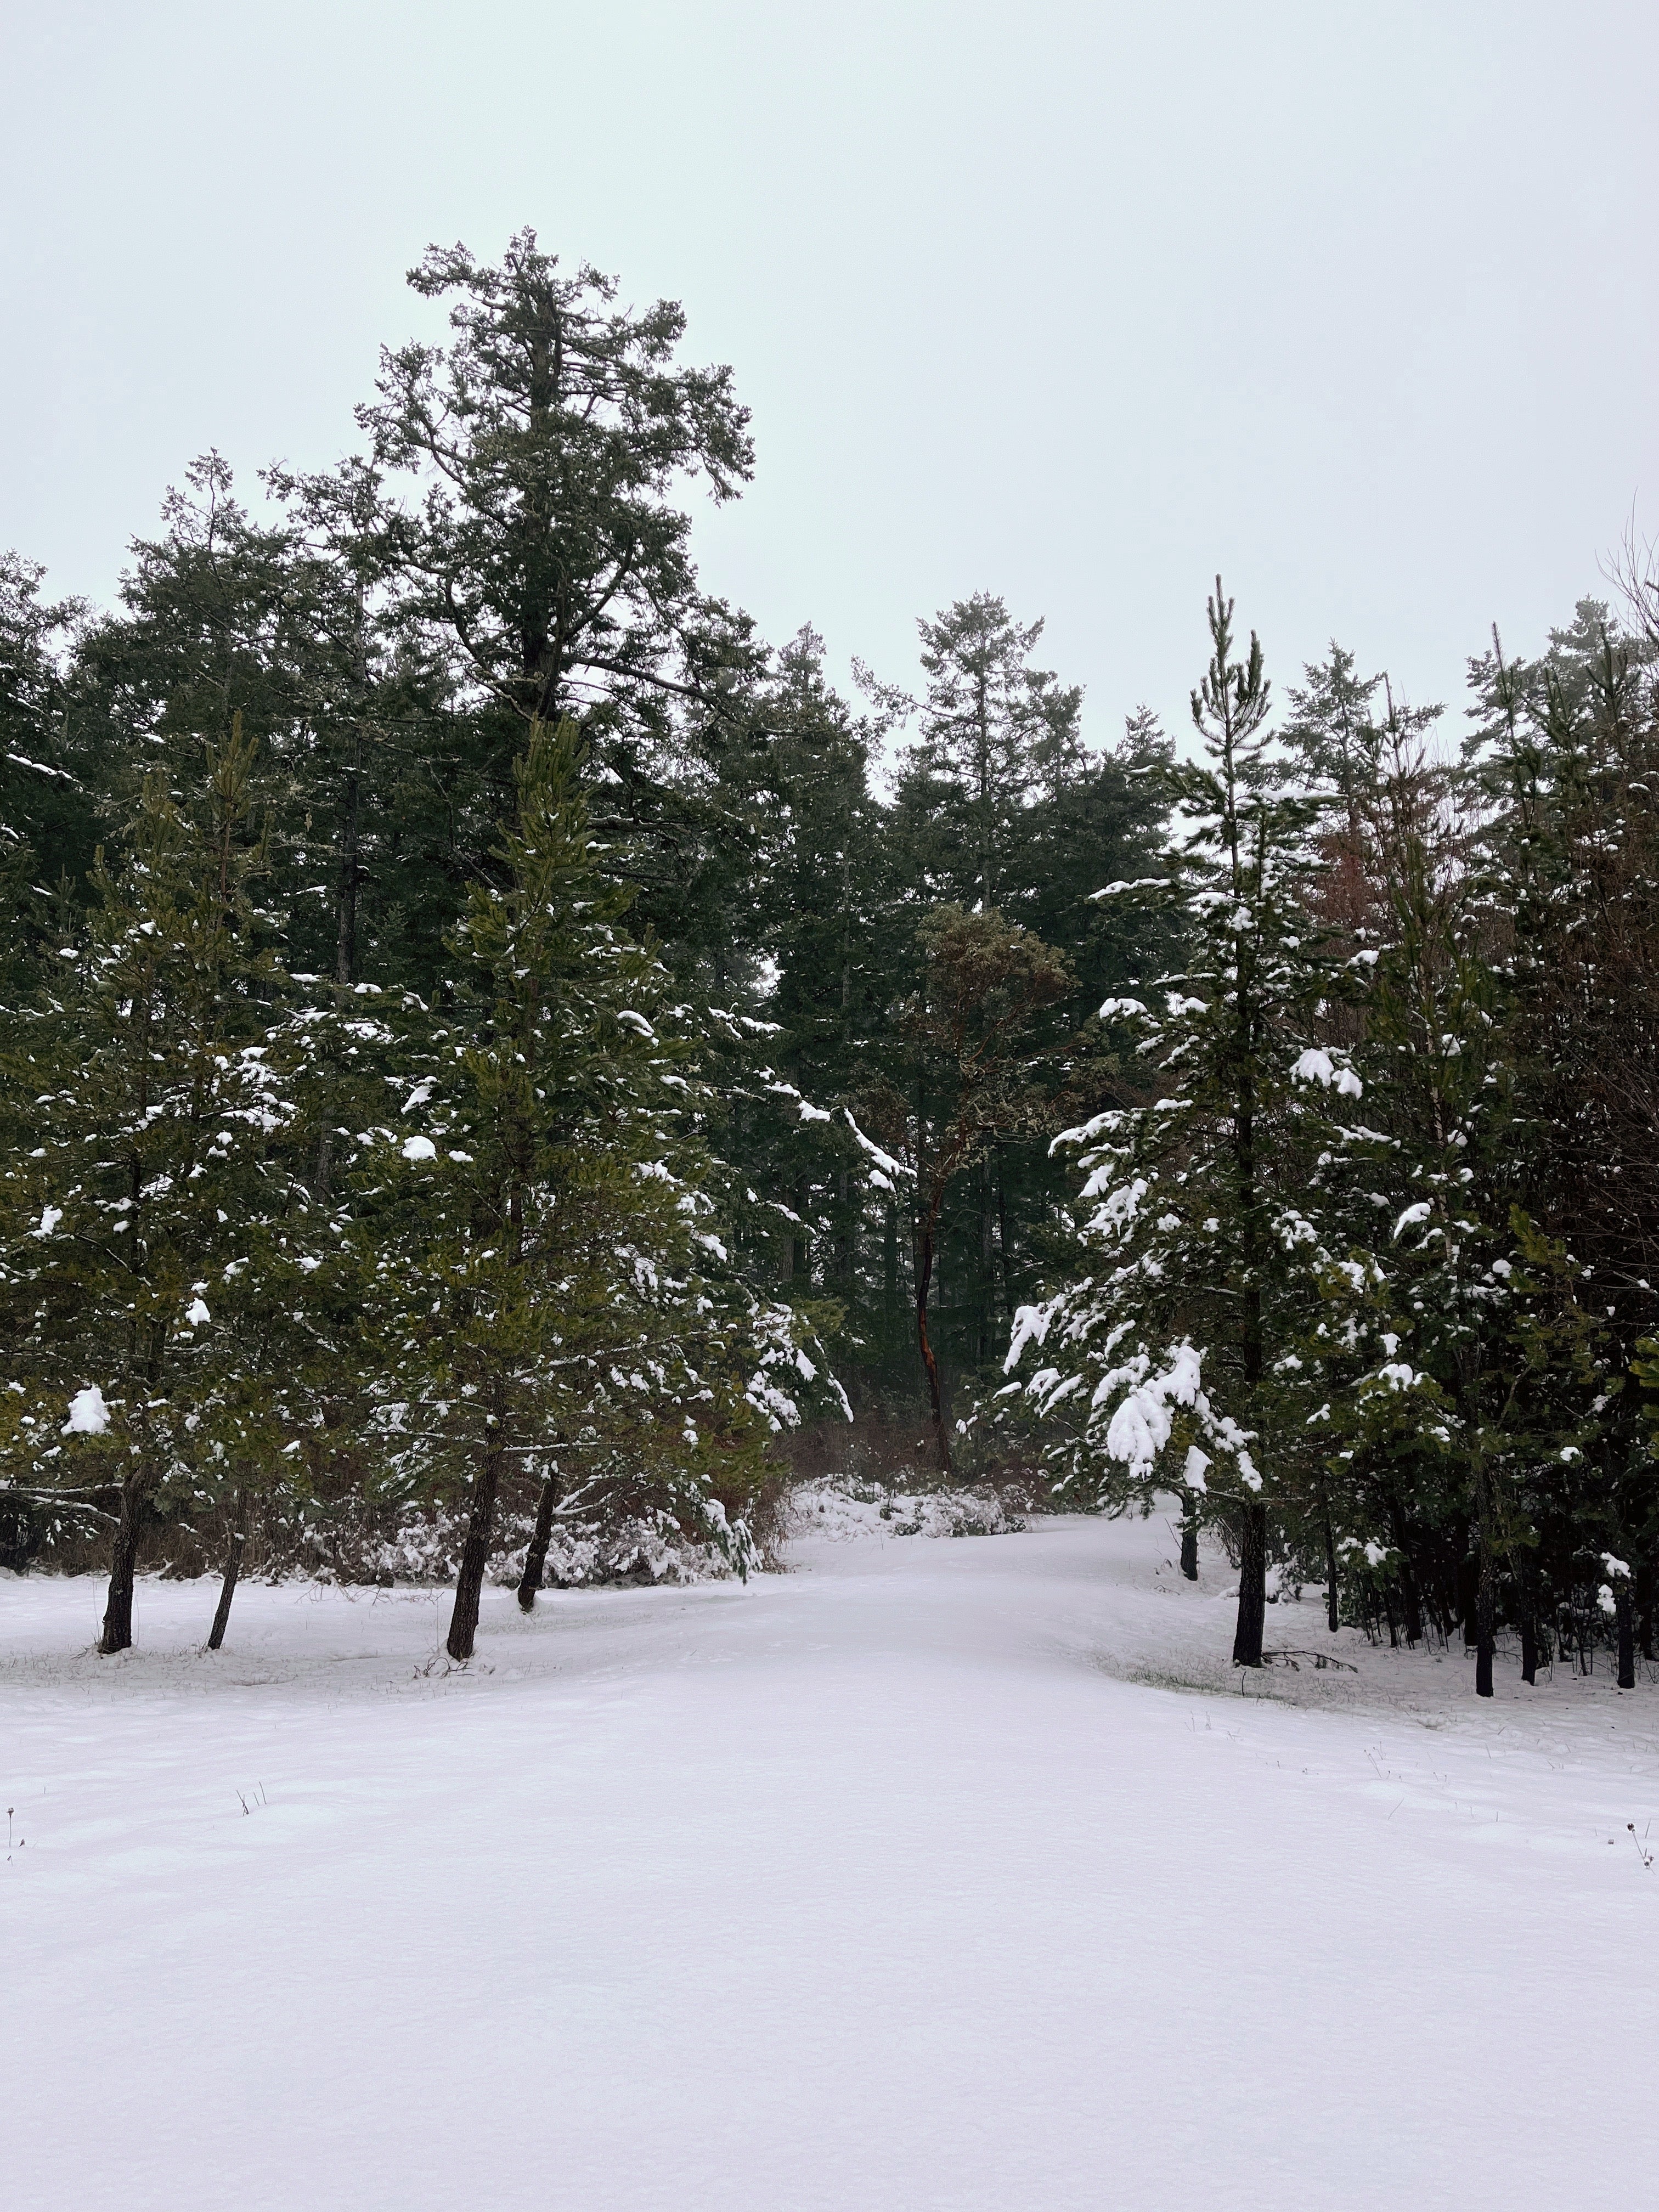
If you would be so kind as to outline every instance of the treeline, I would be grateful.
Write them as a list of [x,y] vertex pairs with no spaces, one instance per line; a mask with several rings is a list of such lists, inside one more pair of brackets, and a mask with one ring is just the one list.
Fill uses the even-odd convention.
[[13,556],[0,574],[0,889],[12,916],[1,957],[1,1554],[13,1566],[114,1545],[105,1649],[123,1648],[139,1561],[224,1559],[223,1621],[243,1559],[323,1557],[345,1532],[434,1516],[453,1531],[459,1594],[450,1650],[470,1651],[483,1577],[509,1554],[528,1606],[561,1540],[635,1528],[752,1559],[789,1430],[848,1413],[940,1475],[1043,1469],[1070,1500],[1116,1505],[1172,1486],[1242,1553],[1241,1660],[1257,1661],[1270,1575],[1322,1576],[1338,1614],[1408,1638],[1521,1625],[1531,1651],[1652,1638],[1650,1495],[1639,1389],[1649,1306],[1651,632],[1588,607],[1535,666],[1478,662],[1473,735],[1459,756],[1334,647],[1270,741],[1259,654],[1236,662],[1224,604],[1198,711],[1208,765],[1182,759],[1146,712],[1109,747],[1084,747],[1080,691],[1041,665],[1041,628],[981,592],[922,621],[916,696],[858,666],[856,697],[838,696],[811,629],[775,649],[696,575],[690,504],[738,495],[753,454],[729,370],[685,366],[678,307],[633,310],[590,268],[567,273],[523,233],[497,266],[434,248],[410,281],[450,307],[449,342],[386,349],[352,457],[328,472],[268,470],[258,516],[209,454],[132,551],[116,610],[50,602],[40,571]]
[[[216,455],[198,461],[132,556],[115,611],[49,601],[40,570],[12,556],[0,577],[0,868],[12,922],[4,943],[0,1551],[13,1567],[113,1542],[106,1650],[127,1643],[136,1565],[223,1555],[226,1608],[243,1559],[318,1559],[410,1511],[448,1518],[460,1587],[450,1649],[466,1652],[487,1563],[517,1538],[527,1604],[558,1537],[631,1528],[751,1558],[781,1434],[802,1419],[884,1408],[949,1436],[948,1408],[1000,1355],[1016,1302],[1034,1293],[1063,1175],[1047,1162],[1048,1101],[1087,1091],[1088,1010],[1124,964],[1117,926],[1085,902],[1102,860],[1153,850],[1163,804],[1144,774],[1166,750],[1148,725],[1104,759],[1081,749],[1079,694],[1032,663],[1039,633],[981,594],[924,626],[925,700],[879,687],[857,711],[831,689],[810,631],[775,652],[698,582],[689,550],[690,495],[735,496],[752,465],[746,417],[725,370],[685,367],[678,307],[629,311],[594,270],[566,274],[524,234],[497,267],[434,249],[410,282],[450,304],[450,342],[386,350],[352,459],[317,475],[273,467],[256,517]],[[918,733],[891,797],[872,789],[874,752],[907,716]]]
[[1194,1572],[1199,1525],[1218,1522],[1241,1563],[1235,1661],[1261,1664],[1267,1601],[1277,1577],[1324,1583],[1331,1628],[1346,1617],[1409,1644],[1459,1632],[1475,1653],[1477,1691],[1491,1695],[1499,1630],[1513,1631],[1525,1680],[1559,1655],[1588,1668],[1610,1646],[1623,1688],[1653,1652],[1659,1495],[1653,1451],[1656,1229],[1659,1216],[1659,596],[1638,564],[1630,572],[1626,623],[1586,602],[1534,664],[1506,658],[1498,638],[1470,667],[1469,727],[1456,748],[1434,743],[1437,709],[1411,710],[1340,649],[1307,672],[1275,739],[1260,645],[1240,648],[1219,582],[1209,611],[1213,656],[1192,705],[1203,757],[1170,773],[1176,811],[1167,861],[1148,881],[1114,883],[1104,902],[1164,924],[1178,957],[1101,1009],[1139,1074],[1060,1140],[1085,1173],[1073,1258],[1021,1317],[994,1423],[1033,1430],[1066,1496],[1117,1504],[1170,1487],[1186,1499],[1184,1566]]

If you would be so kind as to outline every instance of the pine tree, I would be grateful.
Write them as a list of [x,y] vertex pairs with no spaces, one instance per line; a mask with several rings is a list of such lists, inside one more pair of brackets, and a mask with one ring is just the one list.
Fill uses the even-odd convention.
[[[946,908],[994,915],[1069,963],[1071,983],[1034,1006],[1019,1048],[1024,1063],[1042,1073],[1025,1081],[1025,1104],[1066,1091],[1073,1111],[1085,1112],[1113,1079],[1112,1057],[1088,1016],[1107,990],[1139,967],[1144,918],[1110,915],[1092,900],[1103,866],[1138,875],[1156,845],[1164,808],[1156,771],[1168,748],[1151,714],[1142,714],[1121,746],[1090,754],[1080,740],[1081,691],[1031,662],[1044,625],[1015,622],[1002,599],[981,592],[919,624],[927,690],[920,702],[860,672],[887,725],[918,719],[918,736],[905,752],[879,842],[888,932],[888,991],[894,1014],[927,1000],[925,933]],[[1018,1301],[1032,1293],[1039,1255],[1064,1194],[1064,1177],[1024,1110],[975,1146],[966,1166],[951,1170],[929,1243],[937,1301],[929,1342],[948,1374],[984,1376]],[[890,1018],[872,1040],[872,1074],[860,1112],[886,1148],[909,1157],[912,1121],[933,1117],[925,1077],[921,1107],[896,1115],[893,1102],[915,1094],[917,1037],[912,1022]],[[948,1073],[938,1109],[947,1119]]]
[[867,1193],[846,1111],[860,1108],[872,1051],[878,1047],[893,997],[891,945],[884,939],[879,812],[868,783],[869,733],[824,679],[822,638],[807,629],[781,650],[764,710],[770,738],[764,758],[763,817],[754,866],[762,946],[769,984],[754,1001],[777,1030],[756,1048],[777,1066],[730,1064],[731,1127],[720,1134],[749,1178],[768,1192],[788,1234],[779,1241],[778,1271],[794,1301],[829,1300],[839,1310],[837,1349],[879,1354],[884,1317],[864,1267],[871,1236]]
[[382,1129],[355,1176],[355,1239],[365,1272],[367,1388],[390,1479],[405,1492],[465,1501],[467,1522],[447,1649],[457,1662],[470,1658],[503,1491],[526,1468],[539,1475],[542,1499],[523,1595],[532,1600],[555,1514],[645,1513],[721,1544],[741,1570],[752,1548],[743,1516],[767,1438],[797,1416],[782,1372],[815,1376],[787,1308],[752,1297],[728,1273],[706,1154],[685,1125],[695,1090],[665,968],[617,927],[628,896],[600,874],[577,779],[579,740],[568,722],[552,732],[536,723],[518,772],[519,811],[500,849],[504,887],[480,884],[455,934],[453,1003],[404,1033],[398,1048],[410,1082],[400,1117],[419,1115],[409,1136]]
[[[91,799],[82,779],[84,753],[66,726],[65,650],[87,614],[80,602],[47,603],[40,598],[45,570],[9,553],[0,555],[0,909],[7,919],[6,941],[0,951],[0,986],[13,993],[25,989],[37,959],[54,930],[54,890],[82,884],[90,863],[95,831]],[[58,936],[74,925],[66,916],[56,924]]]
[[746,702],[763,665],[746,618],[700,592],[689,549],[690,518],[678,501],[687,484],[701,482],[718,503],[736,497],[753,466],[746,416],[726,368],[689,368],[676,358],[686,321],[678,304],[662,301],[639,313],[617,307],[616,281],[584,264],[567,275],[526,229],[493,267],[461,247],[429,249],[408,281],[425,298],[451,300],[449,347],[412,343],[384,350],[375,398],[358,409],[380,489],[389,617],[411,650],[441,653],[468,730],[465,775],[487,787],[494,815],[511,808],[511,770],[530,720],[579,719],[589,748],[590,799],[599,831],[627,860],[641,893],[637,911],[670,946],[717,947],[724,933],[705,861],[710,844],[744,835],[724,757],[748,728]]
[[903,1091],[889,1092],[878,1127],[895,1143],[910,1195],[915,1327],[940,1471],[948,1476],[953,1469],[945,1380],[929,1318],[930,1302],[939,1296],[937,1267],[945,1210],[955,1187],[984,1161],[996,1140],[1026,1129],[1041,1107],[1042,1094],[1036,1079],[1040,1059],[1026,1034],[1035,1017],[1065,994],[1070,980],[1064,961],[1050,947],[994,913],[969,913],[947,904],[931,914],[921,927],[922,981],[904,1013],[910,1076]]
[[1083,693],[1029,661],[1045,625],[1017,623],[1000,598],[981,592],[918,623],[927,690],[919,705],[890,687],[873,686],[890,714],[920,715],[920,738],[907,753],[896,793],[896,828],[908,846],[915,888],[968,908],[1009,907],[1012,919],[1024,919],[1009,902],[1023,887],[1014,872],[1016,851],[1022,842],[1022,816],[1042,798],[1054,799],[1084,769],[1079,724]]
[[1315,807],[1288,792],[1267,747],[1269,691],[1256,639],[1243,661],[1233,659],[1232,607],[1218,585],[1207,609],[1213,656],[1191,707],[1206,758],[1169,771],[1180,811],[1168,877],[1102,892],[1165,914],[1177,932],[1183,964],[1158,979],[1157,996],[1108,1000],[1101,1018],[1132,1026],[1148,1077],[1142,1103],[1109,1108],[1055,1141],[1078,1148],[1085,1171],[1079,1274],[1018,1317],[1006,1364],[1012,1374],[1030,1344],[1044,1346],[1048,1361],[1023,1385],[1025,1402],[1060,1437],[1049,1448],[1065,1493],[1097,1503],[1121,1503],[1152,1486],[1170,1445],[1187,1447],[1176,1479],[1191,1492],[1230,1498],[1241,1561],[1235,1663],[1261,1665],[1270,1507],[1292,1511],[1306,1493],[1310,1403],[1298,1346],[1319,1304],[1322,1278],[1333,1261],[1310,1193],[1310,1172],[1327,1139],[1327,1103],[1359,1091],[1358,1079],[1317,1041],[1313,1024],[1326,977],[1305,903]]
[[246,840],[253,746],[235,725],[225,745],[207,747],[195,787],[177,800],[159,773],[144,787],[119,870],[94,864],[95,902],[80,943],[62,947],[41,998],[9,1013],[4,1079],[10,1156],[3,1186],[9,1379],[3,1451],[9,1480],[46,1513],[99,1511],[112,1490],[117,1509],[110,1589],[99,1649],[116,1653],[131,1644],[134,1569],[145,1528],[158,1511],[218,1504],[229,1492],[277,1480],[296,1445],[308,1276],[325,1262],[329,1245],[297,1180],[296,1103],[271,1044],[272,1002],[283,981],[253,892],[262,856]]

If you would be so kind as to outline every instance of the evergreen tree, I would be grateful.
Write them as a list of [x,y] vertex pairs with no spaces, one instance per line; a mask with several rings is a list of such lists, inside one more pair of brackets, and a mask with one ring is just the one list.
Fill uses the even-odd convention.
[[3,1183],[9,1376],[3,1452],[9,1481],[45,1511],[93,1508],[112,1490],[118,1505],[109,1595],[99,1649],[111,1654],[131,1644],[134,1569],[146,1523],[161,1508],[216,1504],[227,1492],[281,1480],[298,1428],[308,1276],[327,1262],[331,1243],[296,1178],[295,1102],[270,1043],[271,998],[282,981],[254,892],[261,852],[246,840],[253,747],[237,725],[181,804],[159,774],[144,787],[118,872],[96,861],[94,905],[80,943],[62,948],[41,998],[9,1015],[5,1091],[9,1158]]
[[[946,904],[930,915],[921,928],[923,978],[902,1018],[909,1054],[906,1088],[887,1093],[877,1126],[903,1165],[912,1202],[911,1233],[915,1324],[940,1471],[949,1476],[952,1464],[945,1381],[929,1319],[930,1301],[943,1304],[938,1267],[947,1206],[957,1184],[980,1166],[998,1139],[1023,1131],[1039,1109],[1038,1059],[1026,1034],[1035,1018],[1065,994],[1070,979],[1063,960],[1049,947],[994,913],[973,913]],[[983,1361],[989,1348],[984,1317],[969,1357]]]
[[[1091,1010],[1143,964],[1148,917],[1104,908],[1091,896],[1106,871],[1139,876],[1152,863],[1166,806],[1158,774],[1170,750],[1152,714],[1142,712],[1119,747],[1089,755],[1080,739],[1081,691],[1030,663],[1044,625],[1015,623],[1000,599],[981,592],[920,624],[927,693],[920,703],[861,673],[888,722],[920,716],[919,738],[905,753],[881,839],[894,1009],[927,1001],[925,933],[950,908],[994,914],[1069,963],[1070,987],[1035,1004],[1021,1053],[1031,1070],[1024,1110],[972,1148],[971,1160],[949,1173],[930,1242],[935,1280],[950,1285],[949,1303],[938,1305],[930,1345],[946,1370],[981,1376],[1020,1297],[1029,1297],[1064,1194],[1063,1173],[1037,1138],[1035,1097],[1066,1094],[1072,1110],[1086,1112],[1114,1080],[1113,1054],[1105,1051]],[[863,1111],[890,1147],[908,1158],[913,1138],[891,1102],[915,1091],[915,1027],[889,1019]]]
[[453,1006],[405,1035],[397,1050],[412,1081],[402,1110],[421,1121],[402,1142],[383,1129],[357,1175],[355,1237],[366,1273],[367,1389],[392,1481],[406,1492],[465,1500],[466,1529],[447,1650],[458,1662],[471,1656],[500,1503],[515,1468],[537,1470],[542,1498],[523,1595],[532,1601],[556,1511],[592,1516],[625,1506],[720,1542],[741,1569],[751,1553],[743,1511],[755,1489],[763,1443],[797,1413],[781,1374],[815,1375],[787,1309],[754,1298],[729,1276],[706,1156],[685,1124],[689,1091],[665,969],[617,927],[627,896],[600,874],[577,780],[577,735],[568,721],[554,732],[536,723],[518,772],[519,813],[500,850],[504,886],[478,884],[456,935]]
[[[701,481],[718,502],[735,496],[752,469],[746,412],[733,398],[728,368],[687,368],[676,360],[685,317],[672,301],[636,313],[617,307],[616,283],[585,264],[568,276],[524,230],[496,267],[481,264],[464,247],[431,248],[409,279],[424,297],[453,299],[449,348],[413,343],[384,351],[375,398],[358,410],[376,471],[387,472],[381,521],[396,624],[413,651],[444,656],[454,697],[470,713],[469,774],[477,781],[481,829],[511,803],[511,769],[528,720],[575,716],[587,735],[597,825],[609,843],[629,848],[641,914],[669,944],[706,951],[722,941],[722,916],[708,904],[703,862],[710,840],[741,835],[722,759],[746,727],[743,702],[762,665],[746,618],[700,593],[688,546],[690,516],[675,502],[687,483]],[[326,495],[310,484],[301,488],[313,507]]]
[[[94,829],[90,799],[82,778],[85,760],[65,726],[64,651],[86,612],[78,602],[47,603],[40,599],[44,569],[9,552],[0,556],[0,906],[9,924],[0,958],[0,985],[19,991],[53,926],[52,891],[82,884],[91,860]],[[73,924],[64,916],[58,933]]]
[[1045,624],[1016,623],[1000,598],[981,592],[918,623],[927,691],[920,705],[890,687],[872,687],[890,714],[919,714],[920,736],[905,757],[896,794],[898,833],[908,846],[915,890],[969,908],[1007,908],[1014,920],[1024,920],[1009,901],[1024,887],[1014,872],[1015,852],[1023,844],[1022,816],[1042,798],[1054,799],[1082,771],[1081,688],[1061,686],[1054,672],[1033,667],[1029,660]]
[[1006,1365],[1012,1373],[1030,1343],[1047,1346],[1049,1361],[1023,1386],[1031,1408],[1062,1430],[1051,1450],[1066,1492],[1092,1502],[1119,1502],[1151,1484],[1170,1444],[1187,1445],[1178,1479],[1190,1491],[1231,1499],[1241,1559],[1236,1663],[1261,1665],[1270,1504],[1285,1510],[1305,1489],[1306,1383],[1298,1352],[1332,1257],[1310,1200],[1310,1175],[1326,1136],[1325,1101],[1358,1092],[1358,1079],[1315,1041],[1313,1018],[1325,979],[1305,902],[1314,808],[1289,792],[1267,749],[1268,687],[1255,637],[1243,661],[1233,657],[1232,608],[1218,582],[1208,610],[1213,657],[1191,704],[1206,761],[1171,766],[1179,832],[1167,880],[1110,885],[1102,897],[1130,899],[1169,915],[1178,932],[1183,964],[1158,979],[1162,1006],[1128,996],[1102,1007],[1103,1018],[1133,1025],[1151,1079],[1143,1103],[1109,1108],[1056,1141],[1079,1148],[1085,1173],[1080,1274],[1018,1316]]
[[744,1084],[733,1135],[744,1170],[787,1207],[780,1271],[795,1299],[828,1298],[840,1306],[840,1347],[879,1358],[883,1316],[863,1270],[870,1234],[866,1191],[845,1109],[860,1107],[872,1050],[878,1050],[892,1000],[892,950],[884,936],[879,811],[868,784],[869,733],[825,681],[821,637],[805,629],[781,651],[763,709],[770,736],[765,756],[764,823],[757,858],[760,933],[770,986],[757,1001],[778,1027],[768,1049],[779,1066]]
[[1354,655],[1332,639],[1327,661],[1304,666],[1303,686],[1287,693],[1291,713],[1283,730],[1283,741],[1298,762],[1305,788],[1330,791],[1335,797],[1350,843],[1358,843],[1361,817],[1374,787],[1379,757],[1379,726],[1372,713],[1372,701],[1385,680],[1382,675],[1361,678]]

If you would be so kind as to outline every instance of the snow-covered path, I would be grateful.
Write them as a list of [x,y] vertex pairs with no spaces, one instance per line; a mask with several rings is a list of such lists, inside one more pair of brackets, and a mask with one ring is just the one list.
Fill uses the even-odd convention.
[[[37,1579],[0,1586],[0,1776],[17,1838],[0,1872],[8,2202],[91,2212],[282,2208],[1356,2208],[1450,2200],[1468,2212],[1553,2202],[1593,2174],[1615,2200],[1650,2202],[1659,2147],[1651,2055],[1659,2020],[1659,1885],[1625,1824],[1659,1823],[1659,1692],[1562,1680],[1476,1708],[1462,1665],[1358,1652],[1362,1674],[1272,1672],[1261,1698],[1121,1677],[1226,1682],[1221,1571],[1194,1591],[1168,1573],[1162,1528],[1052,1521],[1002,1539],[801,1544],[795,1573],[738,1587],[554,1595],[528,1624],[489,1593],[474,1671],[429,1673],[443,1601],[428,1594],[244,1589],[224,1654],[197,1656],[213,1598],[206,1585],[144,1585],[138,1651],[115,1663],[89,1656],[96,1588]],[[1311,1607],[1277,1608],[1273,1641],[1317,1642]]]

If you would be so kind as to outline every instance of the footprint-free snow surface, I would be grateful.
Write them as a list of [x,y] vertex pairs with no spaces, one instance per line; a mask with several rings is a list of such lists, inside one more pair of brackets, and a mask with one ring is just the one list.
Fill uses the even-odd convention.
[[0,1875],[6,2203],[87,2212],[697,2208],[1360,2208],[1453,2202],[1466,2212],[1598,2197],[1652,2203],[1659,2166],[1659,1878],[1641,1845],[1659,1811],[1659,1692],[1565,1675],[1477,1706],[1462,1656],[1391,1655],[1326,1632],[1316,1603],[1270,1609],[1272,1647],[1334,1653],[1358,1671],[1281,1662],[1241,1687],[1225,1664],[1232,1613],[1222,1562],[1181,1583],[1164,1524],[1048,1520],[1008,1536],[887,1540],[826,1516],[784,1574],[738,1585],[549,1595],[526,1622],[506,1592],[488,1595],[473,1668],[435,1664],[446,1595],[246,1586],[222,1654],[201,1656],[210,1585],[145,1583],[137,1651],[112,1662],[90,1653],[102,1591],[89,1580],[0,1582],[0,1766],[12,1838]]

